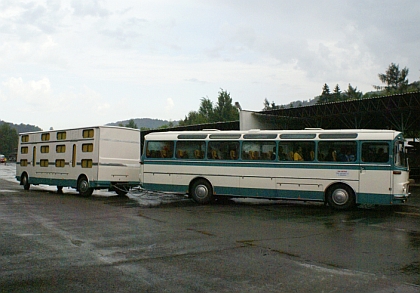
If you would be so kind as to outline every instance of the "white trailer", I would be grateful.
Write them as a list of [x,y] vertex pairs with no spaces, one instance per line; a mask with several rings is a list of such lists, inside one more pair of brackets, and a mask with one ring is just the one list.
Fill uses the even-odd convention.
[[57,190],[61,193],[63,187],[76,188],[82,196],[90,196],[95,189],[107,189],[121,195],[125,195],[131,188],[140,184],[139,178],[140,170],[140,131],[135,129],[107,126],[98,126],[73,129],[44,131],[23,133],[19,135],[19,141],[16,165],[16,178],[25,190],[29,190],[31,184],[35,185],[42,184],[57,186]]

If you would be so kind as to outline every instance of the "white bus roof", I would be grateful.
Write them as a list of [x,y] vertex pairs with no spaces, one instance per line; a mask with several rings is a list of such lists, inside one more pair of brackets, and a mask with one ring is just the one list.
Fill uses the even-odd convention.
[[[206,130],[198,131],[179,131],[157,132],[150,133],[145,136],[145,140],[166,140],[189,139],[241,139],[245,137],[256,139],[278,139],[280,134],[280,139],[293,139],[293,135],[300,139],[329,139],[380,140],[391,140],[402,133],[394,130],[359,129],[335,129],[327,130],[316,128],[308,128],[303,130],[259,130],[235,131]],[[264,137],[261,135],[272,135],[269,137]],[[306,137],[301,136],[306,134],[310,135]],[[328,134],[328,136],[323,137],[324,134]]]

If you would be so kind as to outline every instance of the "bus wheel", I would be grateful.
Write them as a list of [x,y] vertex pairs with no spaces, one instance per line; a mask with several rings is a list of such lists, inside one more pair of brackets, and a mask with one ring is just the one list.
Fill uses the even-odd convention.
[[192,184],[190,192],[191,196],[195,202],[202,204],[206,204],[210,203],[213,199],[213,192],[212,187],[207,180],[199,179]]
[[346,185],[340,184],[335,186],[334,186],[328,190],[327,197],[328,204],[333,208],[335,209],[342,210],[353,208],[355,205],[355,196],[353,191]]
[[21,185],[23,185],[24,189],[25,190],[29,190],[30,188],[30,186],[27,175],[25,174],[23,175],[22,176],[21,181]]
[[78,182],[78,190],[80,195],[85,197],[89,197],[93,192],[93,188],[91,188],[89,187],[89,183],[86,177],[81,177]]

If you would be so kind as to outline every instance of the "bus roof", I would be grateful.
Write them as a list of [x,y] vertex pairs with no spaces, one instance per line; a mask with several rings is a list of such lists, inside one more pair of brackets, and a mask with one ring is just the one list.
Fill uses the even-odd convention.
[[326,139],[367,140],[392,140],[401,135],[401,132],[393,130],[359,129],[332,129],[326,130],[318,128],[308,128],[303,130],[259,130],[259,129],[243,131],[223,131],[217,130],[187,131],[178,131],[158,132],[150,133],[145,136],[145,140],[167,140],[190,139],[274,139]]

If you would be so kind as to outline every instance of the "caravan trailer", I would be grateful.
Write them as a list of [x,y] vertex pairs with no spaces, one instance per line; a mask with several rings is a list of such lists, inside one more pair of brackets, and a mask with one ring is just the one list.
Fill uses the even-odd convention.
[[77,189],[81,196],[90,196],[95,189],[107,189],[123,196],[133,187],[139,185],[140,159],[140,131],[136,129],[108,126],[98,126],[73,129],[44,131],[23,133],[19,135],[19,141],[16,165],[16,178],[25,190],[29,190],[31,184],[36,185],[43,184],[57,186],[57,191],[61,194],[63,186]]

